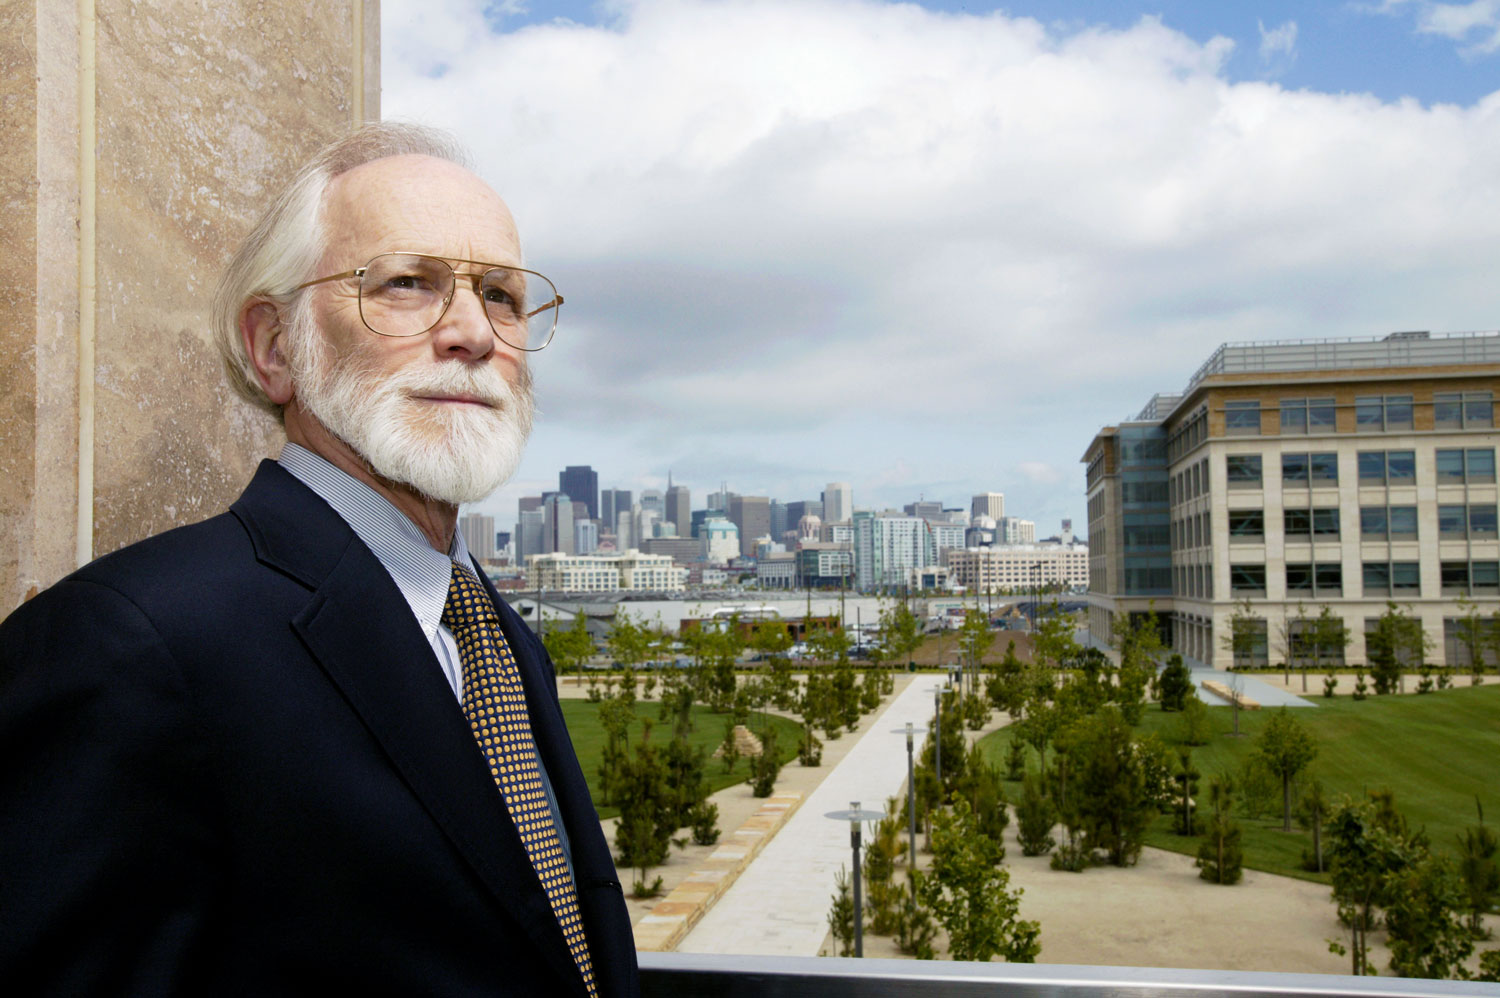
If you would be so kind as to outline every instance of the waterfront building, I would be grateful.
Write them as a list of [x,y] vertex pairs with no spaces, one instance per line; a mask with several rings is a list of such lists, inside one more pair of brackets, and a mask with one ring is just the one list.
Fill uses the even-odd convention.
[[686,586],[687,570],[674,565],[670,556],[650,554],[631,549],[613,554],[582,555],[559,553],[542,554],[531,557],[528,564],[528,588],[558,592],[604,592],[627,591],[662,592],[682,591]]
[[1070,544],[998,545],[947,551],[944,556],[951,581],[969,591],[985,592],[1024,593],[1032,589],[1083,588],[1089,583],[1089,550],[1087,544]]

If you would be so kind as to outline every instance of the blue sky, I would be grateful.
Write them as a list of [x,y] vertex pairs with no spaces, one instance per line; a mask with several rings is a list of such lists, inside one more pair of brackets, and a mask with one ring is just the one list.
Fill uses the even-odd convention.
[[857,506],[901,505],[922,495],[962,506],[973,492],[1004,491],[1009,510],[1052,532],[1064,516],[1083,526],[1082,452],[1098,428],[1133,414],[1153,392],[1178,390],[1215,347],[1227,341],[1493,329],[1500,325],[1500,2],[1332,4],[1047,3],[894,5],[870,0],[615,0],[607,4],[488,4],[480,0],[384,0],[382,112],[455,130],[518,217],[529,262],[554,278],[567,298],[557,339],[535,362],[541,417],[518,477],[482,506],[510,523],[518,496],[553,488],[564,464],[593,464],[604,487],[663,487],[669,471],[700,498],[723,481],[740,493],[814,499],[826,481],[851,481]]

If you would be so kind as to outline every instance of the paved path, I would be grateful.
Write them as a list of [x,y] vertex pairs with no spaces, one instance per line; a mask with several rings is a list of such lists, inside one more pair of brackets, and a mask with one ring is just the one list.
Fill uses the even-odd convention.
[[[1225,704],[1224,700],[1202,689],[1203,680],[1218,680],[1233,690],[1237,681],[1243,696],[1255,701],[1264,708],[1287,707],[1317,707],[1316,703],[1268,683],[1251,674],[1242,674],[1202,667],[1191,668],[1193,687],[1200,699],[1213,706],[1221,706]],[[1309,677],[1309,688],[1321,690],[1323,678],[1319,675]]]
[[838,869],[849,869],[852,859],[848,824],[823,817],[827,812],[847,810],[855,800],[865,809],[883,810],[886,798],[901,792],[906,776],[905,738],[892,732],[912,720],[920,729],[930,721],[933,705],[932,688],[940,682],[937,676],[918,675],[880,714],[865,720],[855,734],[860,740],[818,786],[749,867],[677,947],[677,952],[816,956],[828,933],[827,917]]

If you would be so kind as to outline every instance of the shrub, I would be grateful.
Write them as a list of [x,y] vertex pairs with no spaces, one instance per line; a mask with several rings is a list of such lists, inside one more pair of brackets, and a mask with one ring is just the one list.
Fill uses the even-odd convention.
[[1029,773],[1023,778],[1022,797],[1017,807],[1018,836],[1024,855],[1030,856],[1043,855],[1053,848],[1055,841],[1051,833],[1056,821],[1056,814],[1051,800],[1042,791],[1039,778]]
[[718,804],[702,799],[689,809],[688,816],[694,843],[701,846],[715,845],[721,835],[717,825],[718,817]]

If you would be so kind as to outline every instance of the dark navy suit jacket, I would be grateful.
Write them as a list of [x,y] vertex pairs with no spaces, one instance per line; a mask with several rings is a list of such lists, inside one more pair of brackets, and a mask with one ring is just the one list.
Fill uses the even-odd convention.
[[[0,979],[28,994],[134,994],[585,995],[583,984],[465,718],[408,606],[383,566],[328,505],[277,465],[266,461],[230,513],[155,537],[95,561],[22,606],[0,628]],[[602,995],[632,997],[639,993],[634,948],[621,888],[560,714],[552,667],[539,640],[491,591],[525,684],[535,737],[570,838],[580,902]]]

